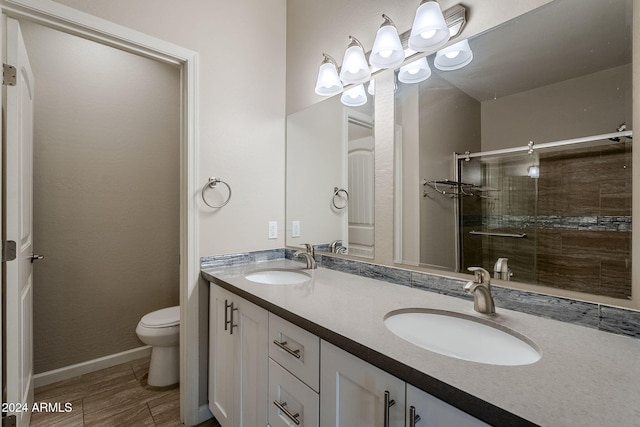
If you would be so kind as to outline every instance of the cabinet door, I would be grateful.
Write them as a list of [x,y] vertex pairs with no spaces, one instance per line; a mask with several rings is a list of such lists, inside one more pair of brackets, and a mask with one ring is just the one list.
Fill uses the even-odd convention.
[[234,336],[225,331],[225,321],[228,316],[228,310],[226,306],[230,301],[232,294],[216,285],[210,284],[209,343],[209,379],[208,390],[209,408],[222,427],[233,427],[235,385],[236,381],[235,376]]
[[[489,425],[466,413],[407,383],[406,409],[407,417],[407,422],[406,427],[447,427],[451,426],[462,427],[488,427]],[[420,420],[411,425],[410,413],[412,413],[411,407],[413,407],[416,415],[420,417]]]
[[[397,378],[336,347],[329,343],[321,340],[321,427],[353,427],[357,426],[376,427],[403,427],[405,420],[405,383]],[[385,424],[385,396],[386,392],[394,404],[388,408],[389,424]]]
[[270,359],[269,364],[269,418],[268,426],[273,427],[319,427],[319,398],[317,393],[281,366],[276,362]]
[[239,405],[239,418],[233,427],[247,427],[266,426],[268,417],[267,412],[268,378],[268,312],[254,304],[234,295],[234,303],[237,304],[238,309],[233,316],[234,323],[239,325],[232,331],[236,341],[237,355],[237,374],[236,380],[238,385],[237,398]]

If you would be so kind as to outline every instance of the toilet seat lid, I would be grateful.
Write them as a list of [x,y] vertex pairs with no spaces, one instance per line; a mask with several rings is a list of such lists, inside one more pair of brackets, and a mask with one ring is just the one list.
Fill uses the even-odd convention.
[[154,328],[158,328],[172,326],[179,324],[180,316],[180,306],[174,306],[154,311],[143,316],[140,322],[143,326]]

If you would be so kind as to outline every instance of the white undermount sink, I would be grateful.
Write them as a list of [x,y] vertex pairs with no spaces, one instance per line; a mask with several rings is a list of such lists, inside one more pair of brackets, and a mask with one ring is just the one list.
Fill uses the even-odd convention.
[[541,352],[534,343],[518,333],[493,322],[458,313],[446,311],[422,309],[407,309],[390,312],[386,315],[384,321],[386,327],[392,332],[401,338],[417,346],[437,353],[455,358],[486,364],[510,366],[533,364],[541,358]]
[[270,269],[266,270],[260,270],[249,273],[244,277],[248,280],[258,283],[274,285],[289,285],[300,284],[309,281],[312,277],[307,273],[299,270],[287,269]]

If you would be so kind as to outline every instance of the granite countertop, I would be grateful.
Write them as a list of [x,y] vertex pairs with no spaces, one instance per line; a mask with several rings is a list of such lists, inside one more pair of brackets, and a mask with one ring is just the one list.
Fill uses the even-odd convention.
[[[323,268],[305,271],[313,275],[308,283],[297,285],[269,285],[252,282],[243,277],[250,271],[275,268],[303,269],[301,263],[283,259],[202,271],[202,277],[298,325],[390,373],[494,425],[597,426],[612,425],[627,426],[640,424],[640,340],[499,308],[494,316],[481,315],[473,310],[473,302]],[[535,343],[542,352],[541,360],[533,364],[521,366],[496,366],[456,359],[419,348],[390,332],[383,323],[384,316],[391,311],[406,308],[419,308],[447,310],[490,320],[520,333]]]

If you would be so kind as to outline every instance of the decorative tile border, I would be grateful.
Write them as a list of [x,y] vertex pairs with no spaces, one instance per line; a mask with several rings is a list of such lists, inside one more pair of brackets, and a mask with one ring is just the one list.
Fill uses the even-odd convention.
[[[526,291],[493,286],[493,295],[497,307],[508,309],[542,317],[636,338],[640,338],[640,311],[631,310],[547,295]],[[463,291],[466,280],[380,265],[349,259],[328,256],[321,253],[316,253],[316,260],[319,266],[347,273],[384,281],[400,285],[413,287],[427,291],[469,300],[473,298]],[[288,248],[208,257],[201,258],[201,268],[206,269],[285,258],[293,259],[294,250]]]
[[523,228],[534,227],[541,229],[578,230],[585,231],[622,231],[627,232],[632,231],[632,216],[577,216],[543,215],[520,216],[514,215],[484,215],[474,214],[472,215],[464,215],[462,219],[463,226],[471,227],[476,226],[480,227],[485,225],[491,228]]

